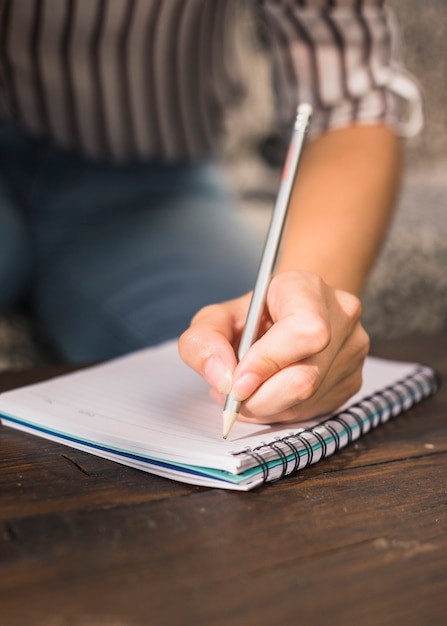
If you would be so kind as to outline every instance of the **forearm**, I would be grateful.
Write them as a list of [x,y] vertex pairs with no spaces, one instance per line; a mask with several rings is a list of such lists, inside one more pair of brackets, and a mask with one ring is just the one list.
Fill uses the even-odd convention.
[[377,254],[389,223],[396,197],[401,167],[401,141],[385,126],[357,126],[331,132],[309,143],[305,149],[295,187],[284,236],[278,271],[301,269],[320,275],[327,283],[355,294],[360,294],[371,266]]

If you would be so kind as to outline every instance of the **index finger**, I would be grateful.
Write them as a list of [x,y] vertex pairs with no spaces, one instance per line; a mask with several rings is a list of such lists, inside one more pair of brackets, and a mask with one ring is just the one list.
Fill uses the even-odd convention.
[[198,373],[216,390],[222,394],[228,394],[232,388],[233,374],[237,361],[234,346],[237,342],[245,317],[243,306],[235,301],[229,303],[207,306],[197,313],[193,319],[189,328],[180,336],[178,347],[181,358],[193,369]]

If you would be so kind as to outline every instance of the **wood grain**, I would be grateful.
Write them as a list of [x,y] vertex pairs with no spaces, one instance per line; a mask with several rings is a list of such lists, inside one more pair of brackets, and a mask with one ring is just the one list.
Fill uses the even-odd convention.
[[[445,625],[447,612],[447,393],[444,385],[438,394],[331,458],[278,483],[244,494],[189,486],[150,475],[4,427],[0,430],[0,626],[153,626],[305,624],[382,625]],[[374,352],[388,357],[421,360],[435,366],[447,378],[447,336],[373,345]],[[0,376],[1,389],[46,376],[48,372],[22,372]]]

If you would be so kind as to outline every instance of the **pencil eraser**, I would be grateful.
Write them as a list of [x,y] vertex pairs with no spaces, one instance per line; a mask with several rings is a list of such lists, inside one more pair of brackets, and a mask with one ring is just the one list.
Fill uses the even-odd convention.
[[308,116],[312,115],[313,110],[311,105],[308,103],[302,103],[298,106],[297,110],[297,114],[299,115],[303,115]]

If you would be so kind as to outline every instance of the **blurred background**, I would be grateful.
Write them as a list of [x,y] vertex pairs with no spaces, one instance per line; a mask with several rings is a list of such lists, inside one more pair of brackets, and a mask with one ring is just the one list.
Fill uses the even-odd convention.
[[[391,0],[387,3],[393,10],[400,29],[401,38],[400,45],[401,59],[407,68],[419,81],[423,94],[425,123],[423,131],[416,137],[405,141],[406,167],[402,188],[393,224],[363,296],[364,325],[373,338],[393,338],[411,335],[428,335],[447,329],[447,5],[446,0],[427,0],[422,4],[416,0]],[[272,100],[268,85],[268,60],[261,54],[253,54],[251,71],[248,77],[252,84],[249,100],[230,122],[233,126],[227,149],[227,160],[230,173],[238,190],[243,209],[256,228],[264,232],[268,225],[271,206],[274,200],[279,172],[272,164],[282,162],[284,146],[275,136],[275,129],[263,136],[262,123],[265,130],[271,123]],[[254,128],[253,107],[259,111],[261,124]],[[251,128],[246,143],[240,141],[244,129]]]
[[[447,3],[443,0],[425,0],[423,6],[416,0],[390,0],[389,4],[394,11],[401,31],[401,57],[406,66],[419,80],[424,98],[425,127],[420,135],[405,142],[406,169],[399,201],[393,224],[363,296],[364,324],[373,339],[393,338],[405,336],[434,334],[447,329],[447,35]],[[267,228],[276,192],[285,146],[273,122],[273,101],[269,80],[269,61],[262,48],[251,48],[247,61],[248,68],[249,94],[243,105],[230,114],[224,150],[225,164],[238,196],[241,210],[253,227],[263,233]],[[52,360],[52,355],[44,339],[24,313],[17,313],[0,317],[0,369],[16,369]],[[246,46],[247,40],[243,33],[240,44]]]

